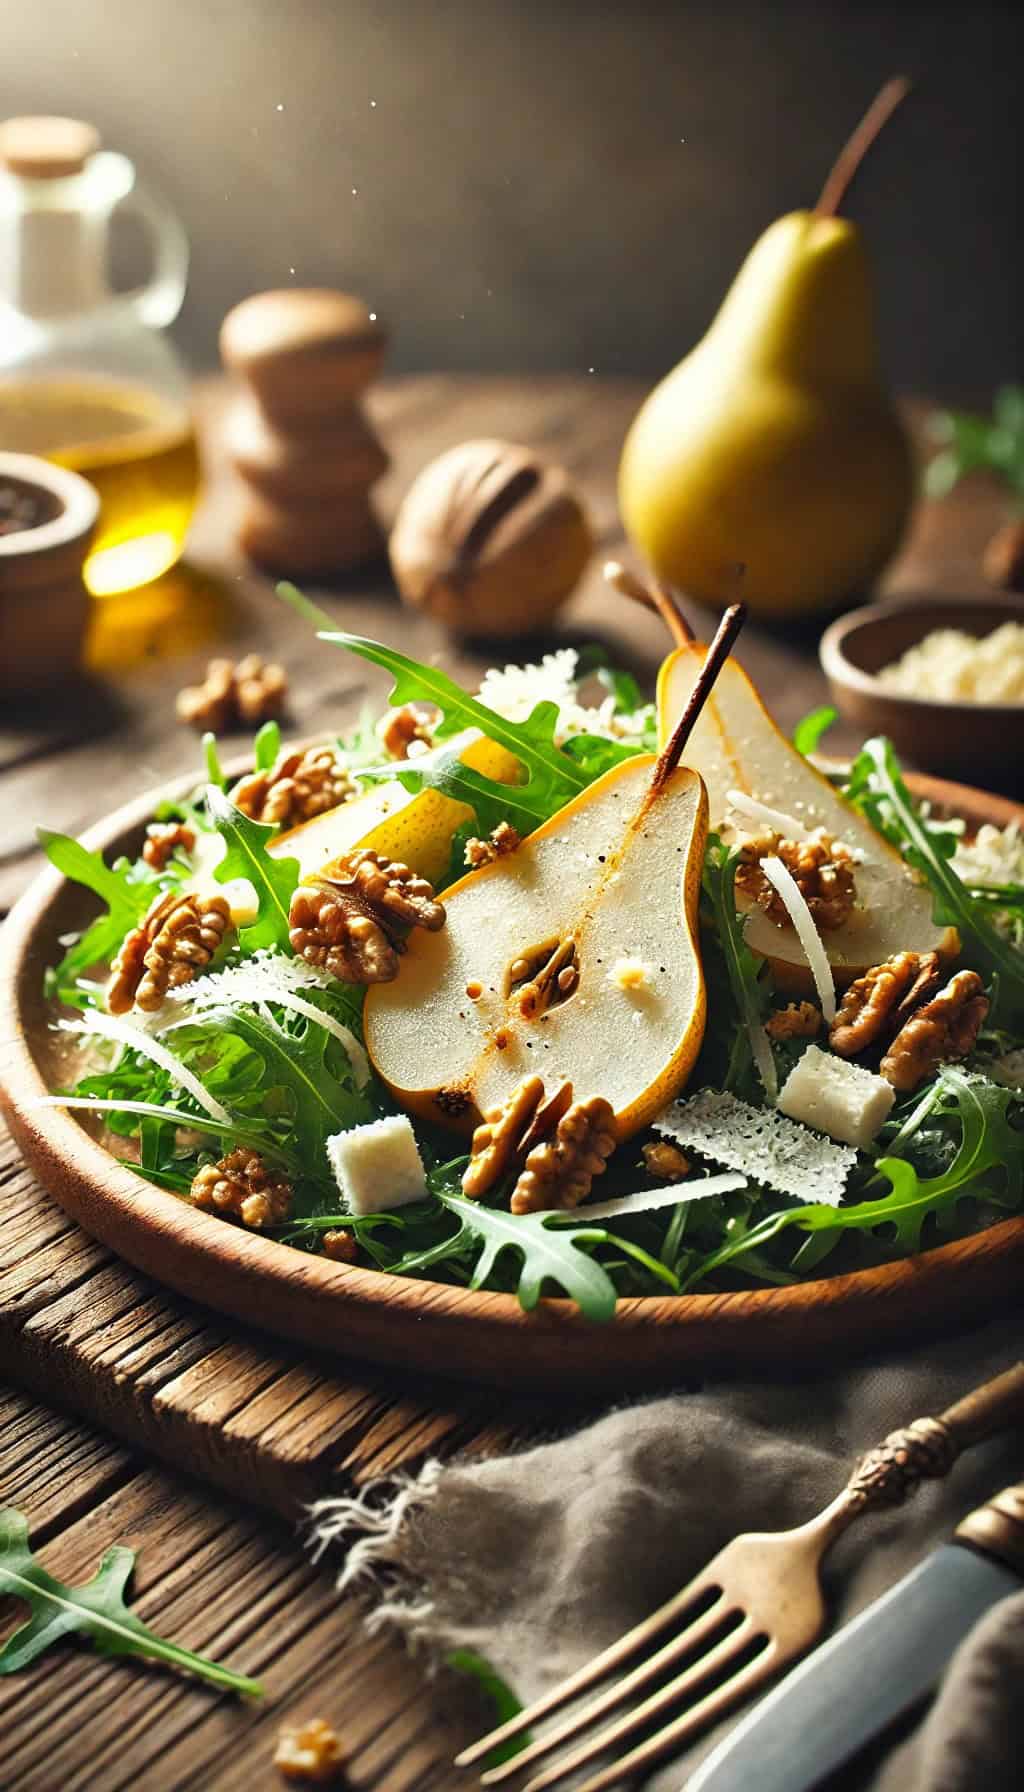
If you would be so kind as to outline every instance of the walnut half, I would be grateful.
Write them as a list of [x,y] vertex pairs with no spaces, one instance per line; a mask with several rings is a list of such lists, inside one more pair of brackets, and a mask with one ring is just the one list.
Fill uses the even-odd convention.
[[129,931],[113,963],[107,991],[107,1008],[114,1015],[128,1012],[134,1005],[147,1012],[160,1008],[168,991],[194,979],[198,972],[205,969],[224,939],[230,924],[230,906],[223,896],[202,896],[169,891],[157,897],[137,927]]
[[972,1049],[990,1007],[980,977],[973,970],[963,970],[956,973],[941,991],[918,1007],[897,1034],[880,1064],[880,1074],[900,1091],[912,1090],[942,1063],[966,1057]]

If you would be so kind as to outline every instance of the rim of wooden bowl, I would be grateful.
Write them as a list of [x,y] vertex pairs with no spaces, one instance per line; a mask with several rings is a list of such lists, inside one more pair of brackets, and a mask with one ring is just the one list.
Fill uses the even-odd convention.
[[[152,1278],[222,1313],[312,1347],[469,1381],[552,1390],[604,1389],[662,1385],[689,1368],[781,1366],[820,1348],[846,1352],[905,1332],[966,1315],[1017,1289],[1024,1266],[1024,1219],[1013,1219],[909,1259],[789,1287],[620,1300],[613,1320],[602,1327],[586,1321],[568,1299],[544,1298],[530,1315],[511,1296],[398,1277],[301,1253],[187,1206],[122,1165],[65,1110],[37,1105],[49,1091],[33,1049],[41,1021],[32,1021],[49,952],[53,910],[68,881],[52,867],[35,877],[5,923],[0,985],[0,1092],[15,1141],[54,1199],[91,1234]],[[942,780],[913,777],[916,793],[963,815],[974,826],[988,819],[1002,825],[1024,812],[1011,801]],[[148,793],[105,818],[82,837],[89,849],[126,845],[140,835],[158,800],[194,789],[194,776]]]

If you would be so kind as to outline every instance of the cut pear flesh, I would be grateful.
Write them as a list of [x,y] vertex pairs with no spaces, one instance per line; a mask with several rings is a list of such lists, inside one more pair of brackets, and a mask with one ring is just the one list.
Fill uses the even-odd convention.
[[[329,875],[337,859],[359,847],[374,849],[385,857],[408,864],[412,870],[436,886],[449,873],[451,841],[458,828],[474,818],[472,808],[430,786],[416,792],[407,791],[397,778],[368,787],[362,794],[276,837],[267,849],[272,856],[297,858],[303,882]],[[444,742],[446,750],[458,750],[462,762],[495,781],[514,785],[521,775],[518,761],[504,748],[473,728]]]
[[[843,926],[820,933],[836,978],[841,987],[899,950],[937,951],[946,959],[960,950],[956,931],[933,922],[931,894],[898,854],[777,729],[745,671],[730,657],[691,732],[684,756],[686,765],[700,774],[707,788],[711,829],[720,830],[727,825],[730,791],[739,790],[796,821],[807,834],[817,828],[848,846],[855,856],[855,908]],[[770,960],[781,980],[803,983],[807,974],[805,955],[792,925],[779,925],[760,909],[752,909],[745,927],[745,940],[754,951]],[[659,734],[666,740],[681,714],[703,664],[706,648],[697,643],[672,653],[663,664],[658,683]]]
[[[578,1100],[600,1095],[612,1104],[619,1137],[625,1137],[660,1111],[682,1087],[700,1048],[705,1023],[705,993],[696,936],[696,916],[707,827],[704,786],[690,770],[676,769],[650,803],[645,803],[655,759],[645,755],[614,768],[530,836],[515,853],[467,876],[446,893],[447,925],[437,933],[413,932],[396,981],[369,989],[364,1014],[365,1041],[375,1067],[403,1105],[430,1120],[468,1125],[505,1100],[525,1075],[538,1073],[549,1096],[569,1081]],[[518,993],[525,958],[533,967],[561,948],[578,975],[570,993],[526,1019]],[[614,966],[629,959],[631,975],[616,977]]]

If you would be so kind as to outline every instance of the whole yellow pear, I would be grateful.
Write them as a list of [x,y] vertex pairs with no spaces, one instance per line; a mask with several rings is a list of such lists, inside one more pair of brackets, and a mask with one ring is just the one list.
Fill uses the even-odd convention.
[[651,393],[630,428],[620,466],[619,499],[626,530],[661,579],[706,604],[723,603],[741,562],[744,600],[754,613],[782,619],[830,608],[867,583],[893,552],[906,520],[914,486],[909,441],[881,380],[870,278],[859,231],[848,219],[802,210],[776,220],[753,247],[705,338]]

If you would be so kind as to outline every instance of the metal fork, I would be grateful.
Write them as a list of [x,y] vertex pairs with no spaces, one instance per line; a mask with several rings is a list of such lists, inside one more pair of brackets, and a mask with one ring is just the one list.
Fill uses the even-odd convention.
[[[657,1681],[679,1662],[687,1664],[668,1684],[660,1684],[618,1718],[527,1781],[521,1792],[539,1792],[625,1744],[628,1738],[686,1700],[683,1712],[587,1778],[574,1792],[598,1792],[667,1756],[813,1645],[824,1627],[826,1614],[819,1569],[829,1546],[863,1511],[900,1503],[924,1478],[945,1477],[963,1450],[1024,1420],[1024,1363],[1019,1363],[954,1404],[938,1418],[924,1417],[891,1434],[857,1464],[845,1488],[815,1519],[784,1533],[748,1533],[733,1540],[678,1594],[552,1691],[457,1755],[456,1766],[470,1766],[642,1655],[638,1665],[552,1730],[482,1776],[483,1785],[496,1785],[584,1735],[598,1720]],[[648,1647],[666,1631],[670,1636],[649,1654]]]

